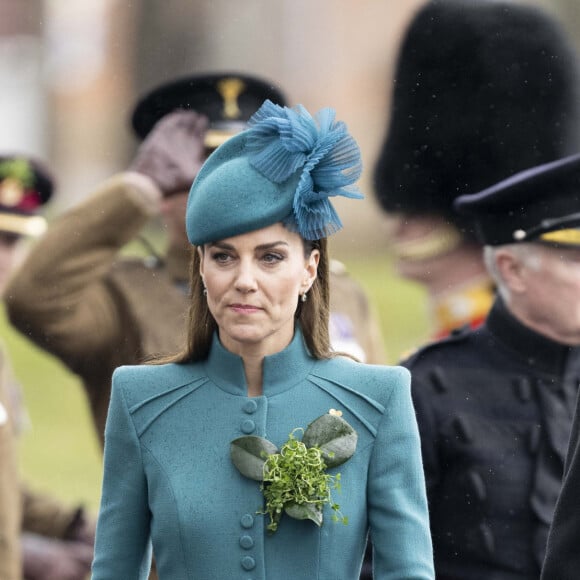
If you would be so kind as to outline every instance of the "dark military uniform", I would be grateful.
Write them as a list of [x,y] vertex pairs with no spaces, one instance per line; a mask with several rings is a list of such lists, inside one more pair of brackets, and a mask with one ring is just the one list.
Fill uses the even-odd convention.
[[579,548],[580,532],[580,398],[578,403],[573,424],[568,453],[564,479],[549,535],[545,562],[542,571],[541,580],[577,580],[580,568],[580,552]]
[[[579,300],[574,291],[579,281],[573,261],[564,266],[559,261],[577,257],[580,250],[580,215],[577,210],[580,178],[580,154],[524,171],[479,193],[458,198],[455,209],[474,218],[478,234],[483,244],[497,248],[490,253],[502,291],[509,299],[509,308],[498,298],[483,327],[475,331],[462,333],[424,348],[405,363],[412,373],[412,389],[422,441],[437,577],[446,580],[487,580],[538,579],[543,561],[547,537],[560,488],[580,378],[580,321],[576,315]],[[569,321],[560,306],[561,300],[569,301]],[[517,252],[513,245],[527,243],[526,252]],[[571,271],[565,276],[552,266],[556,264]],[[544,279],[549,274],[563,287],[561,294],[553,281]],[[540,299],[549,288],[554,302]]]
[[544,554],[545,542],[560,484],[576,394],[580,377],[580,349],[560,345],[518,323],[498,299],[483,327],[473,332],[462,332],[444,341],[425,347],[405,363],[412,373],[412,389],[421,434],[437,574],[439,580],[490,580],[537,579]]

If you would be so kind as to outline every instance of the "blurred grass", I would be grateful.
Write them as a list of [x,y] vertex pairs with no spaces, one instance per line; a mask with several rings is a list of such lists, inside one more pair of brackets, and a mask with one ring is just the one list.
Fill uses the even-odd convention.
[[[25,480],[35,488],[74,504],[83,503],[95,514],[98,508],[101,478],[101,455],[93,430],[87,403],[78,380],[57,361],[32,345],[27,339],[11,329],[2,310],[0,317],[0,333],[11,358],[15,375],[23,387],[25,400],[31,420],[31,427],[21,438],[21,469]],[[428,325],[424,308],[424,295],[417,286],[401,280],[393,272],[390,263],[384,255],[343,258],[350,273],[366,290],[374,306],[383,330],[389,362],[396,363],[402,353],[418,345],[427,334]]]

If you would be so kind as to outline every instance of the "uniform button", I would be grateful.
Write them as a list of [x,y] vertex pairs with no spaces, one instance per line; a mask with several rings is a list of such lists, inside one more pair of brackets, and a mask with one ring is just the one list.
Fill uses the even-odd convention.
[[479,529],[480,540],[486,551],[488,555],[493,555],[495,551],[495,543],[493,534],[489,526],[485,524],[480,524]]
[[248,535],[242,535],[240,539],[240,546],[244,549],[251,549],[254,545],[254,541],[252,537]]
[[245,434],[253,433],[255,430],[255,424],[253,420],[247,419],[242,422],[241,427],[242,432],[247,433]]
[[256,402],[257,401],[251,400],[245,403],[243,407],[244,412],[249,413],[247,414],[252,414],[256,412],[258,406]]
[[519,399],[522,403],[526,403],[530,401],[532,397],[532,385],[530,380],[526,377],[518,377],[515,381],[515,387],[517,395]]
[[463,442],[468,444],[472,442],[473,438],[472,430],[468,421],[463,417],[457,417],[453,418],[453,426],[456,433]]
[[480,474],[475,471],[469,471],[467,474],[467,479],[470,485],[473,494],[475,498],[481,502],[485,501],[487,496],[487,492],[485,484],[483,479]]
[[241,559],[241,563],[242,567],[246,570],[251,570],[255,568],[256,564],[254,558],[250,556],[246,556]]
[[440,367],[436,367],[429,373],[429,377],[435,390],[441,394],[447,392],[448,388],[444,375]]
[[246,514],[242,516],[241,521],[241,526],[246,529],[252,528],[254,523],[254,517],[250,514]]

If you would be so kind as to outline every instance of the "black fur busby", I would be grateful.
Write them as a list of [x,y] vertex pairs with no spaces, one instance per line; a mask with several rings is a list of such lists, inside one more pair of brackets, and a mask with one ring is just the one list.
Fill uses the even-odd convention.
[[384,144],[375,167],[375,189],[379,202],[386,211],[413,214],[434,214],[446,216],[465,231],[465,225],[452,209],[452,201],[460,195],[479,191],[523,169],[553,160],[580,150],[577,58],[559,23],[538,8],[504,1],[478,0],[434,0],[423,6],[412,20],[402,44],[397,64],[390,123]]

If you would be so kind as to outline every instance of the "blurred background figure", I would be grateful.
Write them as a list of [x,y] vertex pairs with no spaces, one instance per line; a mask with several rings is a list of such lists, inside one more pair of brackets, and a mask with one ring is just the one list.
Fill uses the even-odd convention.
[[580,214],[578,210],[580,175],[580,153],[567,158],[526,170],[477,194],[462,196],[455,201],[459,211],[475,220],[478,238],[484,246],[485,263],[498,289],[498,296],[483,326],[428,345],[403,364],[411,371],[413,396],[421,436],[437,577],[446,580],[537,580],[543,562],[548,532],[561,484],[564,463],[580,381]]
[[[2,446],[2,463],[0,467],[0,497],[4,499],[9,486],[15,486],[15,497],[0,509],[0,522],[18,522],[18,545],[10,545],[9,534],[0,533],[0,578],[23,578],[27,580],[82,580],[89,571],[93,551],[94,529],[82,508],[71,508],[46,495],[34,492],[17,478],[15,468],[10,466],[10,449],[7,443]],[[38,163],[24,156],[1,155],[0,160],[0,293],[4,292],[9,277],[17,267],[22,256],[21,238],[41,235],[46,230],[46,220],[36,213],[50,198],[54,190],[51,175]],[[1,364],[0,437],[17,437],[28,422],[19,386],[15,380],[5,353],[0,353]],[[22,569],[14,573],[20,556]]]
[[[41,347],[57,357],[82,379],[91,407],[98,435],[102,439],[110,394],[110,383],[113,369],[123,364],[135,364],[152,355],[170,353],[178,349],[185,322],[183,314],[187,305],[190,249],[185,232],[185,207],[189,188],[208,153],[228,138],[245,127],[249,118],[266,98],[284,105],[284,95],[267,81],[236,73],[192,76],[166,83],[150,92],[139,101],[131,117],[135,134],[143,140],[128,170],[110,178],[88,199],[55,221],[12,281],[7,302],[10,319],[15,327]],[[367,362],[382,362],[382,345],[377,323],[362,290],[336,265],[331,281],[332,295],[331,338],[336,348],[347,350]],[[124,246],[140,236],[146,222],[161,214],[168,241],[167,251],[158,256],[149,244],[147,259],[122,259],[120,253]]]
[[[388,242],[400,275],[426,287],[432,324],[432,338],[441,339],[465,324],[473,328],[482,324],[494,300],[494,282],[484,264],[481,242],[477,239],[471,219],[454,211],[453,202],[458,196],[477,191],[517,172],[580,150],[579,76],[576,52],[561,26],[546,13],[530,5],[488,1],[434,0],[423,5],[413,17],[402,40],[395,72],[390,121],[374,171],[376,197],[387,217]],[[370,578],[370,557],[367,553],[362,578]]]
[[477,327],[483,320],[493,300],[493,284],[483,264],[481,249],[468,220],[454,212],[451,205],[457,196],[480,190],[520,170],[553,160],[580,149],[578,82],[576,56],[568,37],[556,22],[536,8],[505,2],[435,0],[424,5],[413,18],[402,41],[395,72],[390,118],[383,146],[374,170],[374,185],[377,199],[388,217],[388,237],[399,274],[424,286],[429,300],[434,337],[446,336],[453,328],[467,324]]

